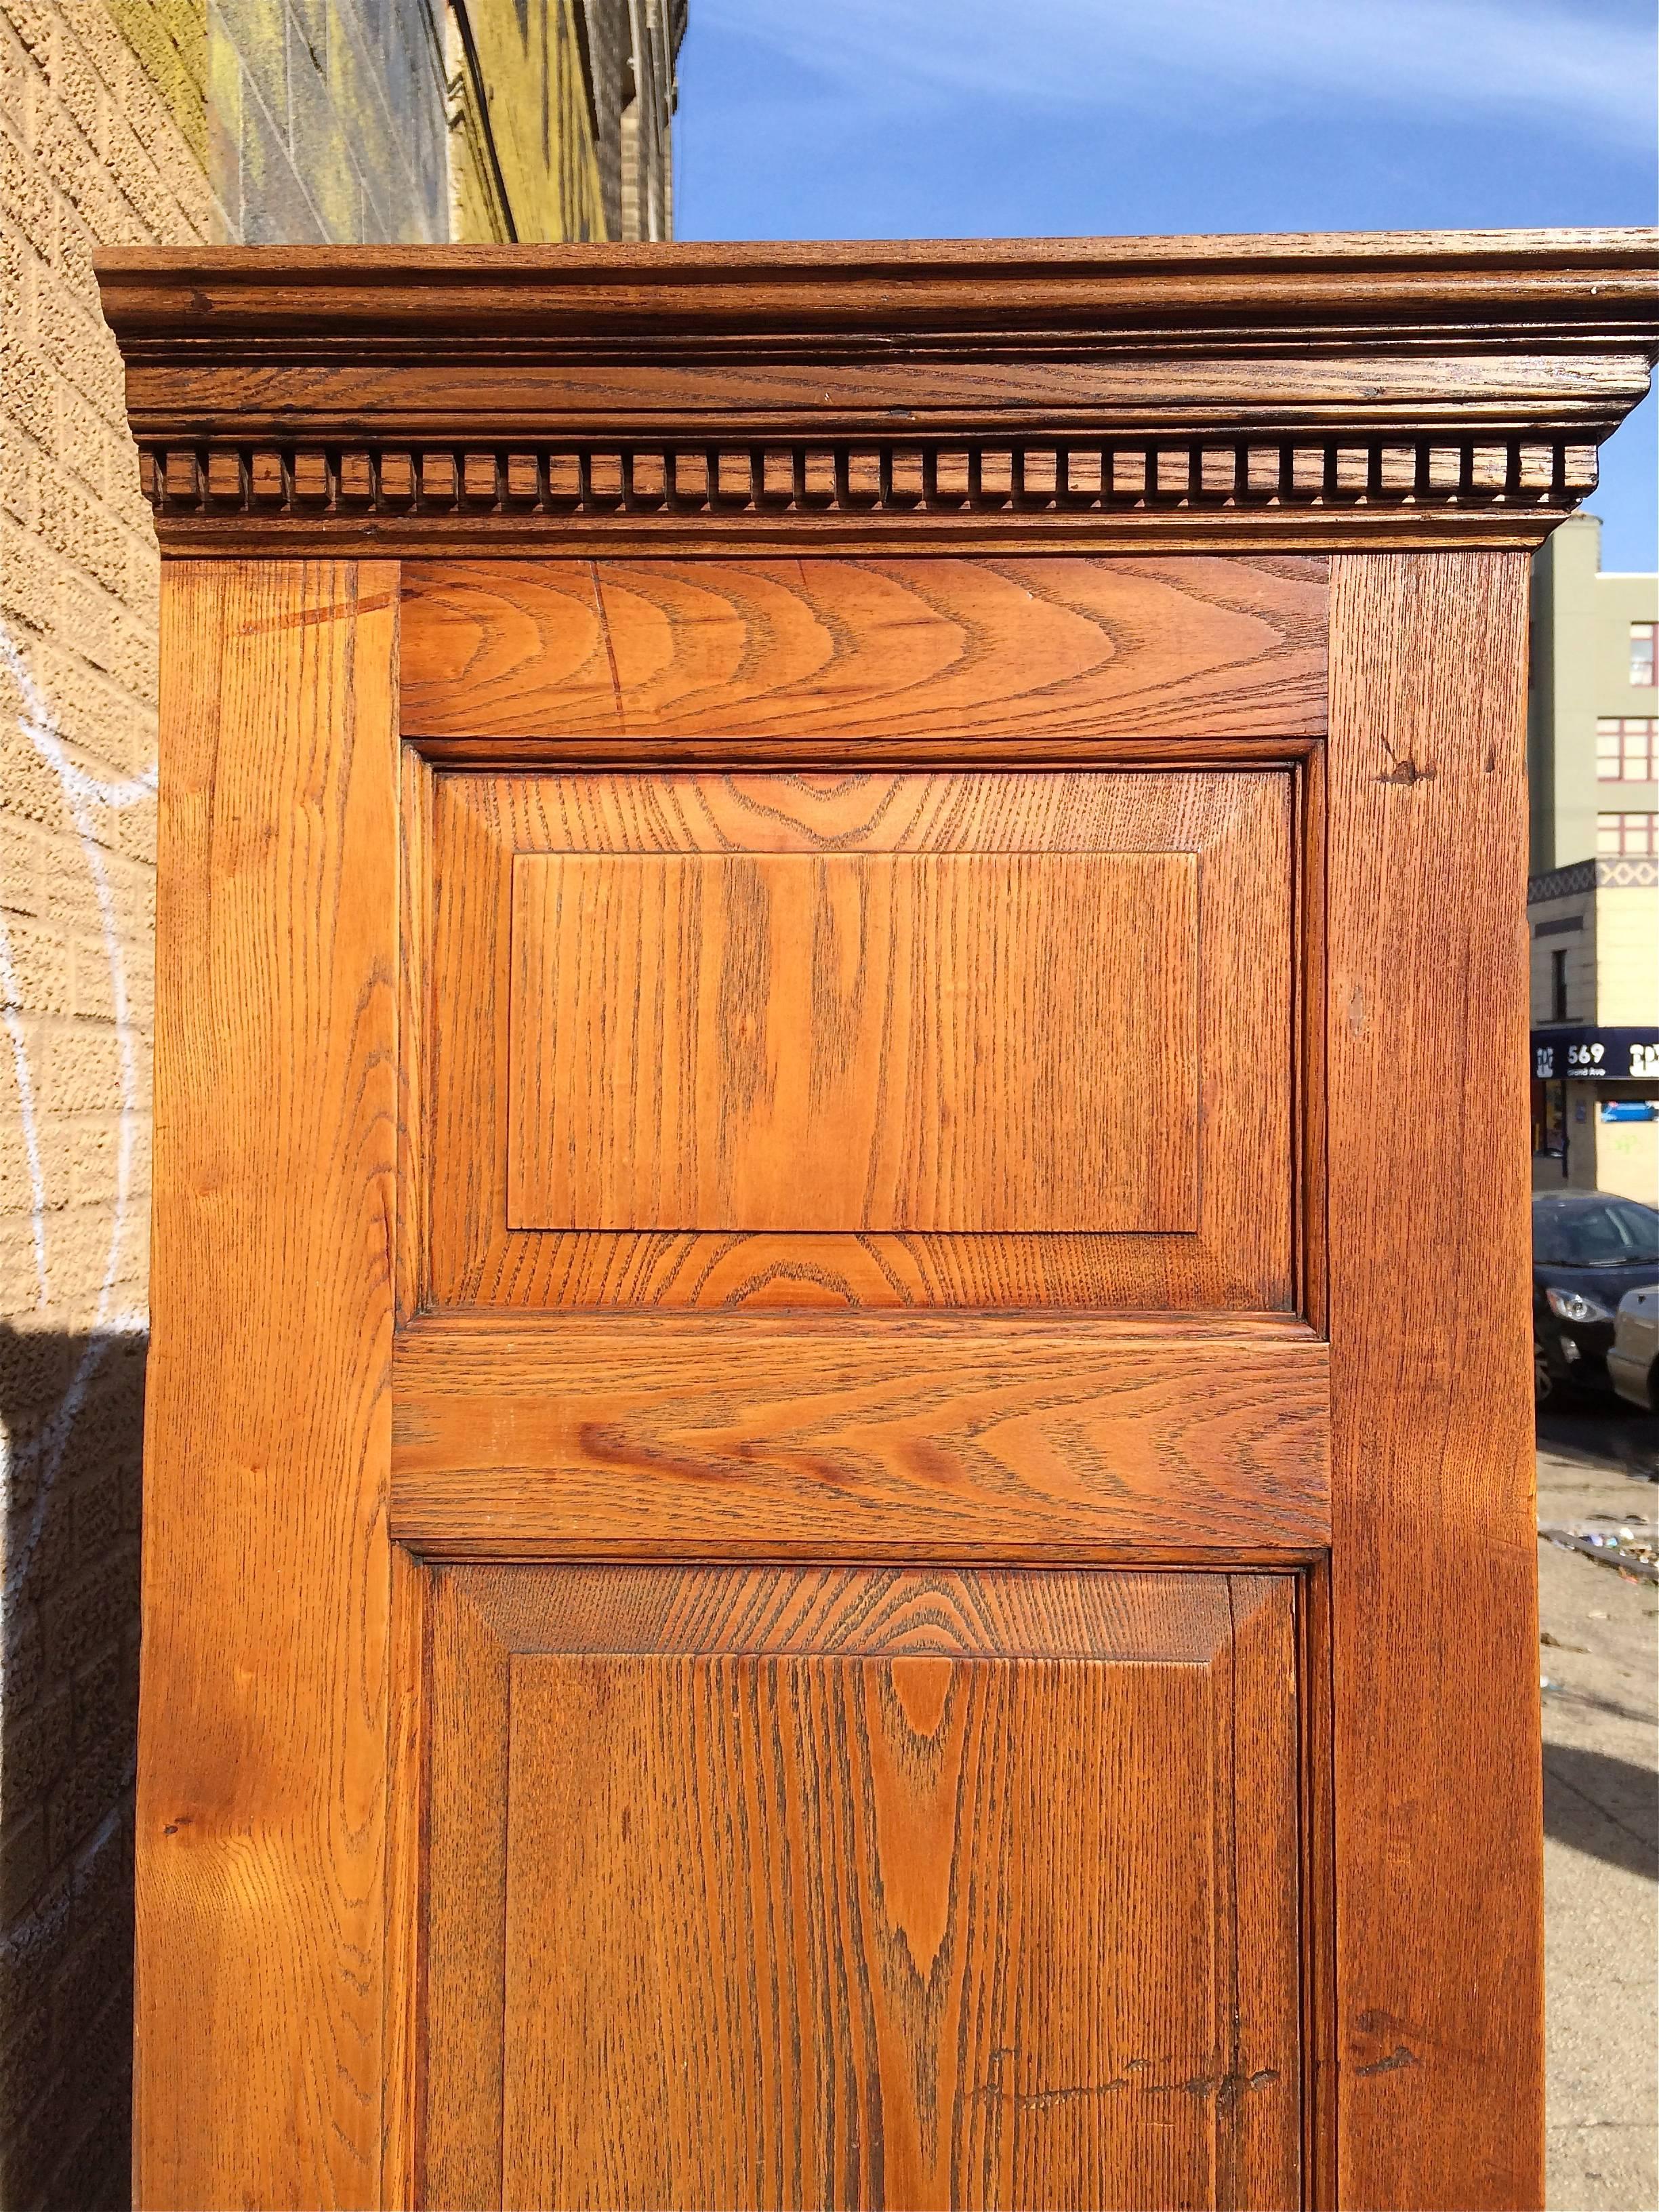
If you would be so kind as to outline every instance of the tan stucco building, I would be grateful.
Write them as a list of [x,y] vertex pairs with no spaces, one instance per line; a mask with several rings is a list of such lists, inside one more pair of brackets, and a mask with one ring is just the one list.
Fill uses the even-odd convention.
[[1659,576],[1604,573],[1599,567],[1600,522],[1583,514],[1560,526],[1534,562],[1529,714],[1532,855],[1528,900],[1532,968],[1534,1187],[1603,1188],[1659,1204],[1659,728],[1655,663]]

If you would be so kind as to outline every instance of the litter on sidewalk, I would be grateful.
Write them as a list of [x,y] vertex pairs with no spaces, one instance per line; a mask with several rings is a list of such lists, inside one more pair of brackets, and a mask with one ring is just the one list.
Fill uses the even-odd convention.
[[1626,1579],[1659,1583],[1659,1546],[1656,1546],[1655,1534],[1644,1521],[1631,1520],[1610,1528],[1579,1524],[1540,1524],[1539,1534],[1560,1548],[1575,1551],[1618,1569]]

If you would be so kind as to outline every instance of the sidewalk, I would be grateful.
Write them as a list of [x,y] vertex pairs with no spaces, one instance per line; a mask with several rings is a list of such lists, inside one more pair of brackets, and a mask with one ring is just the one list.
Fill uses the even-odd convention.
[[[1655,2079],[1659,1996],[1659,1583],[1628,1581],[1612,1566],[1540,1540],[1540,1571],[1546,1843],[1545,1863],[1547,2038],[1548,2205],[1553,2212],[1651,2212],[1659,2203],[1659,2082]],[[1659,1484],[1632,1479],[1628,1468],[1659,1466],[1659,1420],[1626,1412],[1547,1413],[1540,1422],[1539,1522],[1653,1529],[1659,1515]]]

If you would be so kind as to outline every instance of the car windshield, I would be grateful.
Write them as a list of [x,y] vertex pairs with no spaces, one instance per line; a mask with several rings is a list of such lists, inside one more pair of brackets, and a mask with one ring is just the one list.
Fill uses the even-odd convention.
[[1588,1267],[1659,1262],[1659,1210],[1631,1200],[1610,1200],[1598,1204],[1535,1206],[1534,1212],[1534,1261],[1546,1264]]

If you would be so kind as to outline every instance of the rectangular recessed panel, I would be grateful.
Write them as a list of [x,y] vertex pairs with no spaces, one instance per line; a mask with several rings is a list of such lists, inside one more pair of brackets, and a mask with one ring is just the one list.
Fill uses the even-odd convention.
[[520,1229],[920,1232],[1191,1231],[1197,1226],[1197,861],[1192,853],[522,854],[514,861],[508,1142],[508,1224]]
[[[1215,772],[623,773],[437,775],[432,781],[428,952],[410,1010],[424,1026],[423,1099],[429,1304],[560,1310],[1289,1310],[1297,1299],[1291,1202],[1296,1113],[1293,983],[1297,961],[1295,782],[1287,774],[1231,767]],[[1181,860],[1196,873],[1200,913],[1194,1080],[1201,1097],[1201,1158],[1191,1210],[1179,1228],[1152,1231],[668,1228],[547,1226],[509,1204],[509,1157],[546,1145],[548,1120],[516,1125],[508,1017],[513,990],[514,872],[536,857],[726,862],[757,853],[798,860],[939,859]],[[1118,1078],[1144,1078],[1147,1055],[1139,1049]]]
[[[475,1899],[474,1952],[500,1945],[500,2067],[501,2202],[532,2205],[1260,2206],[1299,2203],[1294,1607],[1288,1583],[1247,1577],[1024,1577],[812,1573],[779,1584],[757,1637],[722,1577],[679,1576],[663,1626],[641,1577],[624,1632],[561,1638],[556,1614],[580,1605],[520,1570],[507,1652],[457,1683],[441,1640],[439,1700],[467,1695],[471,1740],[496,1791],[483,1844],[460,1858],[448,1841],[471,1779],[434,1769],[438,1967],[448,1972],[447,1931]],[[439,2153],[457,2129],[455,2084],[434,2118]]]

